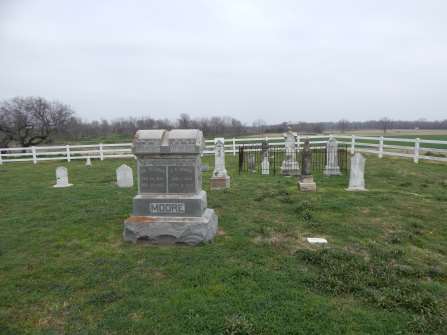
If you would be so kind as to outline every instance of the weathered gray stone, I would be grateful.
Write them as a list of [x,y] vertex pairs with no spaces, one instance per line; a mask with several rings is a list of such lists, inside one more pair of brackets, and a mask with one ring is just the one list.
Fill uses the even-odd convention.
[[56,184],[52,186],[56,188],[60,188],[69,187],[73,185],[74,184],[70,184],[68,178],[68,171],[66,167],[60,166],[62,167],[57,167],[56,172]]
[[133,147],[133,151],[137,158],[138,180],[138,195],[133,198],[133,213],[124,223],[124,229],[123,236],[126,241],[160,244],[184,243],[193,245],[203,241],[210,241],[216,233],[218,220],[213,210],[207,208],[207,197],[206,192],[202,190],[201,160],[200,155],[203,148],[203,136],[200,130],[173,130],[169,131],[161,130],[139,130],[135,136]]
[[302,173],[299,179],[298,183],[300,191],[305,192],[316,192],[316,183],[314,182],[311,170],[312,164],[312,151],[311,151],[309,139],[305,139],[302,157]]
[[365,164],[366,160],[361,154],[357,152],[352,156],[351,161],[350,175],[349,184],[347,191],[368,191],[365,187],[365,181],[364,176]]
[[201,242],[207,242],[211,241],[217,232],[218,223],[218,219],[213,209],[206,209],[201,217],[169,217],[131,216],[124,222],[123,240],[135,243],[144,242],[154,244],[182,244],[195,245]]
[[285,142],[285,158],[281,166],[281,174],[285,176],[296,176],[300,175],[300,168],[297,159],[296,135],[296,134],[295,134],[290,130],[284,134]]
[[227,171],[225,167],[225,155],[224,138],[215,138],[215,165],[212,176],[210,180],[210,189],[213,190],[225,189],[230,187],[230,176],[228,176]]
[[124,164],[123,164],[116,169],[116,175],[117,183],[118,187],[124,188],[133,187],[133,173],[132,169],[128,166]]
[[209,165],[207,164],[201,164],[201,172],[208,172],[209,170]]
[[338,146],[337,142],[335,138],[331,136],[328,141],[326,147],[326,167],[325,165],[324,175],[328,176],[341,175],[341,174],[338,162]]

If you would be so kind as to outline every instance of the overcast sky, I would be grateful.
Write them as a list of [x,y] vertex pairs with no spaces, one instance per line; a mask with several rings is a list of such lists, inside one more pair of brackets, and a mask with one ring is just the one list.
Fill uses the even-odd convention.
[[307,1],[213,0],[108,1],[88,0],[0,0],[0,100],[18,96],[41,96],[71,105],[79,117],[90,120],[148,116],[173,119],[184,112],[194,117],[221,115],[231,116],[248,123],[260,118],[270,123],[289,121],[365,120],[386,117],[405,120],[423,118],[431,120],[447,118],[447,0],[312,0]]

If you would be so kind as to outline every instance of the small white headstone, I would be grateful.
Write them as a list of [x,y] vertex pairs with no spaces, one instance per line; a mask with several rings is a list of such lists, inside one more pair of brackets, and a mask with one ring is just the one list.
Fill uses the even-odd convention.
[[262,175],[269,175],[269,169],[270,165],[269,163],[269,159],[268,155],[265,155],[261,163],[261,171]]
[[366,160],[361,154],[357,152],[351,159],[351,164],[349,184],[347,191],[366,191],[365,184],[364,176],[365,164]]
[[128,166],[124,164],[123,164],[116,169],[116,173],[117,183],[118,187],[126,188],[127,187],[133,187],[133,174],[132,169]]
[[69,183],[68,178],[68,173],[67,168],[61,166],[56,169],[56,185],[52,186],[55,187],[60,188],[72,186],[73,185]]
[[322,238],[307,238],[307,241],[312,244],[326,244],[328,243],[326,239]]
[[87,157],[86,161],[85,166],[92,166],[91,160],[90,157]]

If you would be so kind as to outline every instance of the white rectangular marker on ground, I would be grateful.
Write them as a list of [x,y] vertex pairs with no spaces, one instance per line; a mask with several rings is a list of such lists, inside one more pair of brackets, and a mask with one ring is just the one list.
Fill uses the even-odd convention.
[[323,238],[307,238],[307,241],[312,244],[326,244],[327,242],[327,240]]

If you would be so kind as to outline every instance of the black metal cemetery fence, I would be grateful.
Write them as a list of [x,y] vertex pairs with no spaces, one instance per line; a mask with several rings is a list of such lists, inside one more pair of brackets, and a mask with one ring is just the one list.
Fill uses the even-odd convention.
[[[261,144],[244,144],[239,147],[239,174],[246,173],[262,174],[263,149]],[[282,162],[286,159],[286,153],[284,145],[279,146],[271,145],[268,148],[269,170],[269,175],[280,175]],[[323,143],[322,145],[311,147],[312,155],[312,173],[316,174],[323,173],[326,165],[327,154],[326,153],[326,147]],[[338,164],[343,175],[349,171],[348,152],[348,145],[339,142],[338,147]],[[296,161],[300,169],[302,168],[302,147],[300,150],[296,150],[295,155],[292,155]]]

